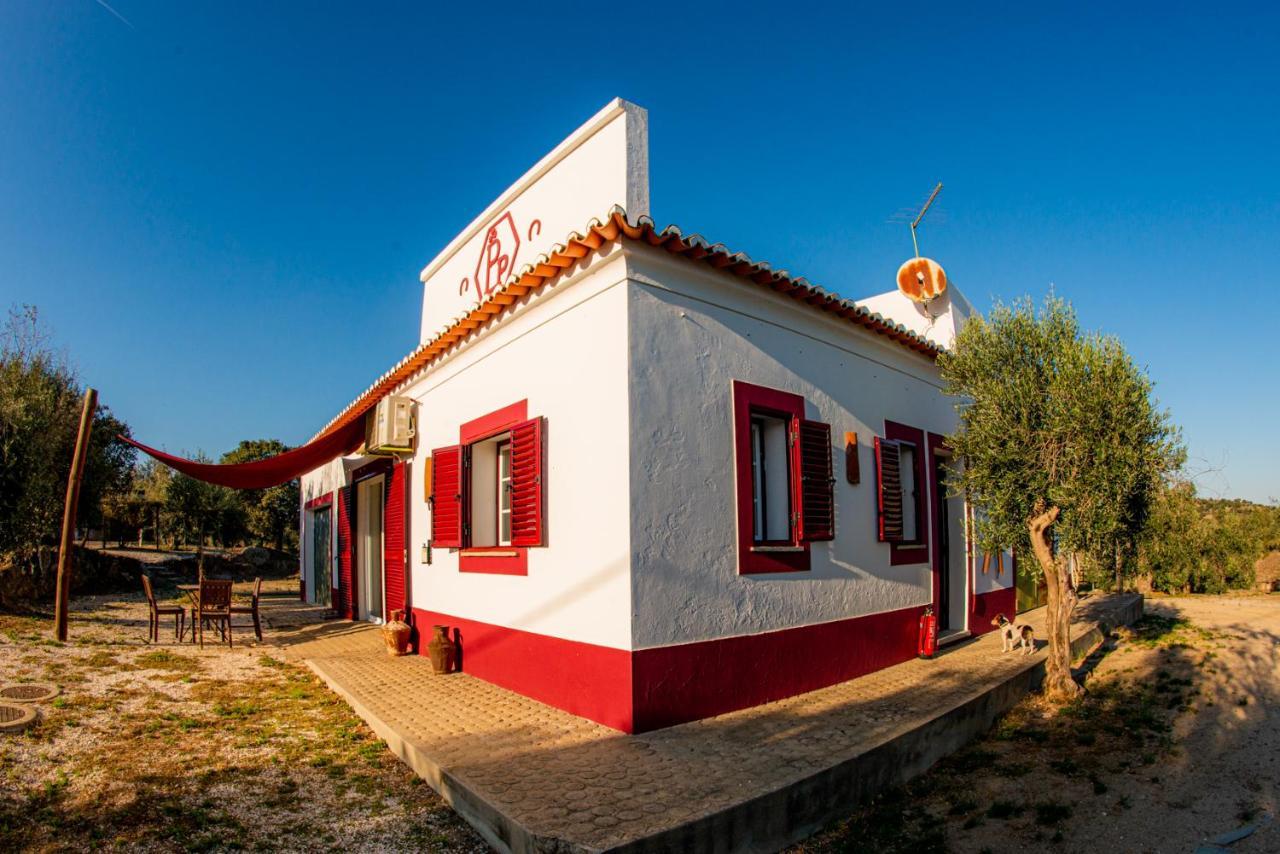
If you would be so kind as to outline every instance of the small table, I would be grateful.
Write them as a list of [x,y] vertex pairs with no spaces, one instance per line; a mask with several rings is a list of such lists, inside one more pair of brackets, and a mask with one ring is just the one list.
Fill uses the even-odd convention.
[[[176,588],[186,594],[191,604],[192,624],[191,628],[192,632],[192,643],[196,644],[196,639],[195,622],[199,608],[199,592],[200,588],[199,584],[177,584]],[[233,598],[235,595],[234,586],[233,588]],[[228,622],[228,633],[230,630],[230,626]],[[241,594],[243,602],[243,591]]]

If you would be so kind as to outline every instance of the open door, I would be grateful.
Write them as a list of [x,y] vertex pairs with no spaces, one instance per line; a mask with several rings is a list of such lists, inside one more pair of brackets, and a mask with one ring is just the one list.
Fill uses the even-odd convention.
[[967,549],[964,500],[962,496],[950,494],[948,465],[951,461],[950,454],[942,443],[942,437],[930,433],[930,480],[931,500],[930,505],[934,537],[934,546],[931,563],[933,571],[933,607],[938,619],[939,639],[967,631],[971,582]]
[[385,596],[384,579],[384,532],[385,476],[380,475],[359,482],[356,506],[357,524],[356,540],[357,574],[357,619],[375,622],[383,622]]

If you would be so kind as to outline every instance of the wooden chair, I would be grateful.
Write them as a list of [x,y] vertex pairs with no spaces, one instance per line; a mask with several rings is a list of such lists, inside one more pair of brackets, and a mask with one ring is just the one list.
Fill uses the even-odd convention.
[[192,631],[198,633],[199,643],[203,649],[203,629],[207,621],[216,621],[219,625],[219,630],[230,646],[233,646],[230,628],[232,580],[201,580],[200,585],[198,602],[192,609]]
[[255,635],[258,641],[262,642],[262,635],[259,612],[262,579],[260,577],[255,579],[252,596],[252,605],[231,605],[230,614],[252,614]]
[[165,606],[158,606],[149,577],[142,573],[141,578],[149,609],[149,625],[148,630],[149,642],[159,642],[159,621],[162,616],[175,616],[175,635],[180,642],[185,633],[185,608],[179,605]]

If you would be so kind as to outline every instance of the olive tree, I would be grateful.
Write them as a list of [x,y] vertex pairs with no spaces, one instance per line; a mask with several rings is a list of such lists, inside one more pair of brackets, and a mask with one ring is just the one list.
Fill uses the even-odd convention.
[[1120,547],[1136,541],[1165,476],[1177,468],[1183,460],[1179,434],[1152,399],[1152,383],[1115,338],[1081,332],[1073,308],[1051,295],[1038,310],[1028,297],[1009,305],[996,305],[987,318],[973,317],[957,336],[953,349],[938,358],[948,392],[958,397],[959,429],[947,439],[961,463],[952,484],[979,509],[975,536],[984,552],[1008,546],[1032,557],[1047,586],[1048,653],[1045,694],[1062,701],[1080,692],[1071,674],[1069,622],[1078,598],[1069,562],[1073,556],[1114,563]]

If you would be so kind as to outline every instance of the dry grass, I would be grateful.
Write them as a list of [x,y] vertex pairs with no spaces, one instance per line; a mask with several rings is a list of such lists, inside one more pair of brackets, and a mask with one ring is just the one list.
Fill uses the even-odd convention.
[[92,614],[79,614],[72,641],[64,646],[48,641],[50,622],[36,618],[0,616],[0,676],[7,680],[48,680],[63,686],[63,695],[43,707],[41,722],[24,734],[0,739],[0,850],[77,851],[106,847],[129,850],[486,850],[481,840],[436,795],[394,757],[349,708],[306,670],[273,658],[269,649],[238,640],[235,651],[207,644],[204,652],[172,644],[152,647],[145,644],[145,612],[139,602],[96,603]]

